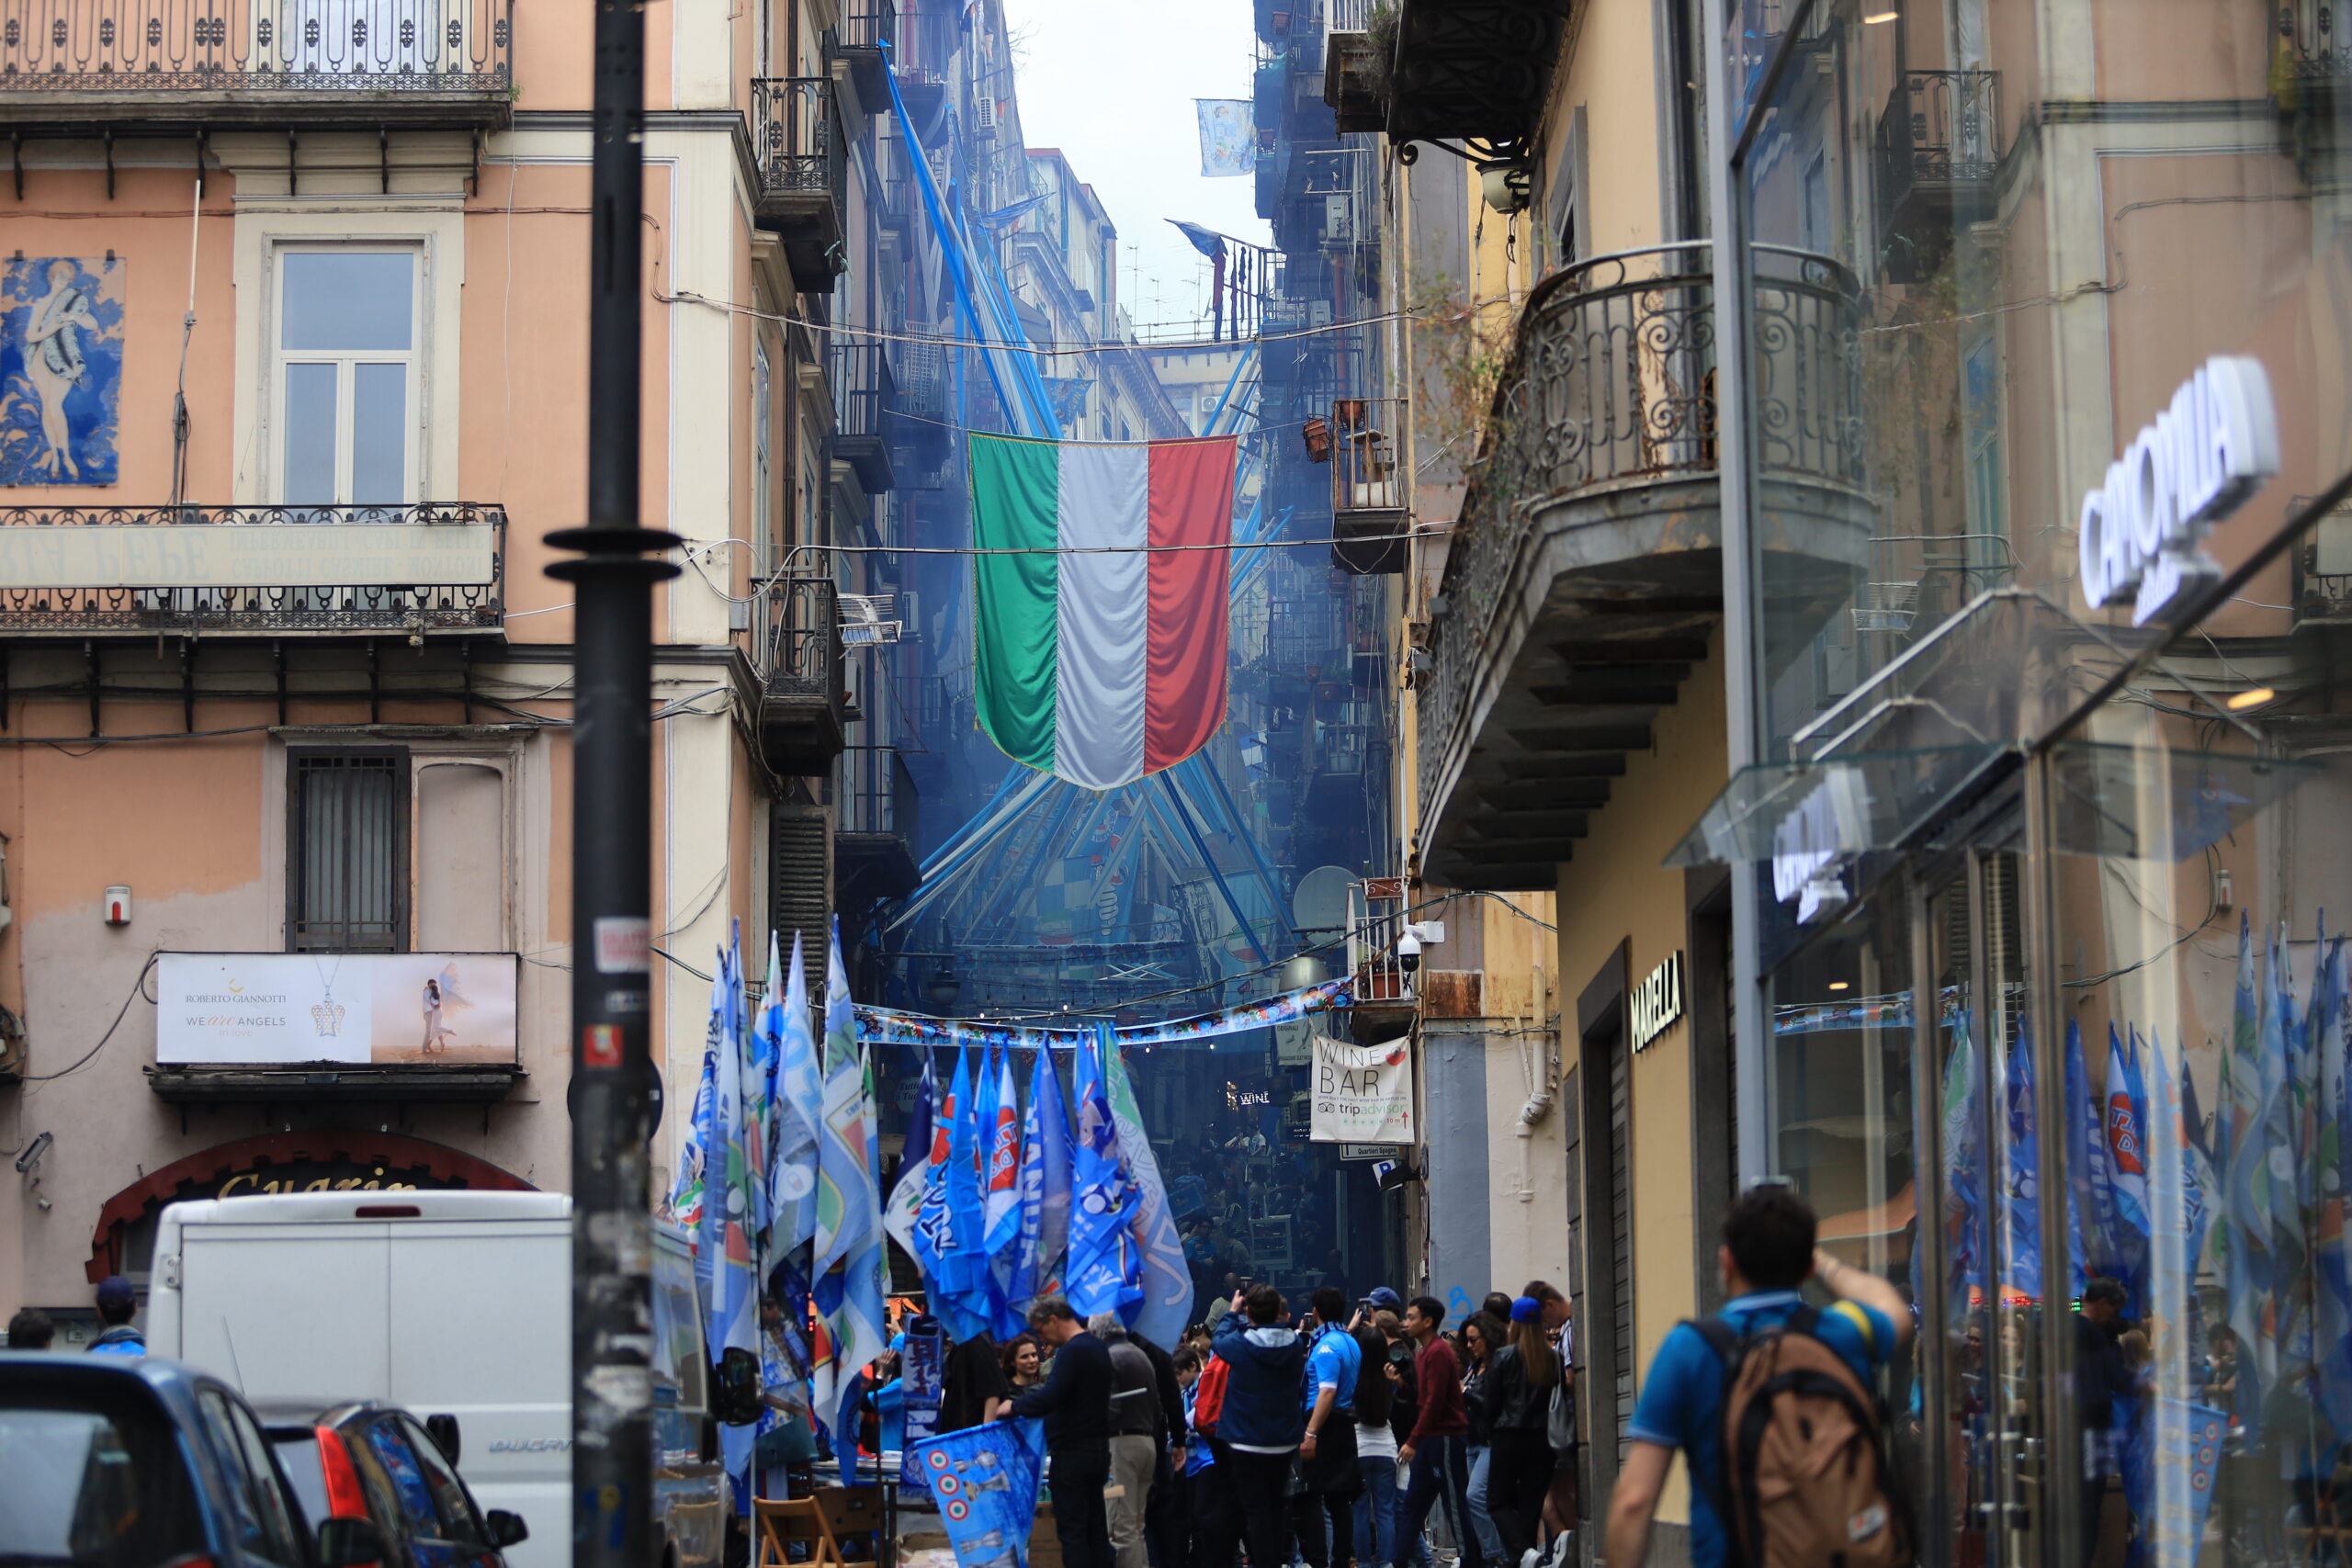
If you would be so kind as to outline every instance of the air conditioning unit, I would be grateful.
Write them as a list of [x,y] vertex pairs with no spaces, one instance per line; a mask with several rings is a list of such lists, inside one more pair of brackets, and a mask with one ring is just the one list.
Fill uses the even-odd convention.
[[974,126],[977,130],[994,130],[998,122],[998,103],[992,96],[982,96],[976,98],[974,104]]
[[1352,214],[1351,198],[1344,195],[1325,196],[1325,231],[1328,238],[1337,241],[1349,241],[1352,239]]
[[891,617],[893,595],[857,595],[845,593],[839,595],[841,637],[844,647],[876,646],[899,642],[903,623]]

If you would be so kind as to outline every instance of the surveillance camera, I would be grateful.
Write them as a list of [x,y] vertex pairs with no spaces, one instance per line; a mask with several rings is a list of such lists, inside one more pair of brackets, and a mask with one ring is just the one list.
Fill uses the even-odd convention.
[[1397,941],[1396,951],[1401,968],[1408,973],[1414,972],[1419,966],[1421,945],[1420,939],[1409,926]]
[[41,1158],[53,1141],[53,1134],[47,1130],[38,1134],[35,1138],[15,1160],[15,1169],[21,1174],[30,1172]]

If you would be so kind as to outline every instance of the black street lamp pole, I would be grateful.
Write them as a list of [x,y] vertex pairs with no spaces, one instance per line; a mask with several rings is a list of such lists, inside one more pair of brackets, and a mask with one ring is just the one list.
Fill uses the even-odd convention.
[[574,1568],[643,1568],[657,1559],[651,1532],[650,1089],[654,1078],[650,1039],[651,584],[677,572],[664,558],[647,557],[681,542],[639,523],[644,33],[643,0],[598,0],[594,28],[587,526],[549,535],[549,545],[581,552],[546,569],[574,586],[572,1011],[572,1435]]

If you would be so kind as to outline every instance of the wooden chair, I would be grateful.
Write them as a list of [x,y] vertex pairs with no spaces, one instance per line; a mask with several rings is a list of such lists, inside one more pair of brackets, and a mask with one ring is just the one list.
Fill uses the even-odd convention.
[[[827,1568],[878,1568],[877,1560],[883,1550],[885,1523],[882,1487],[873,1484],[819,1488],[812,1498],[827,1552]],[[842,1542],[851,1537],[863,1537],[861,1556],[849,1557]]]
[[820,1568],[832,1561],[816,1498],[781,1499],[760,1497],[753,1501],[753,1512],[760,1534],[756,1543],[755,1568],[796,1568],[789,1549],[797,1544],[808,1549],[798,1568]]

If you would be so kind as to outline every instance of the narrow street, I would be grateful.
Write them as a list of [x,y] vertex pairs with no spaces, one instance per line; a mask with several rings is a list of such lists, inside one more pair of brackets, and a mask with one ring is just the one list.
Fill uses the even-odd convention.
[[0,0],[0,1568],[2341,1568],[2352,1539],[2352,18],[2335,0]]

